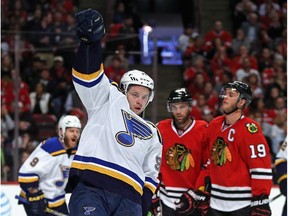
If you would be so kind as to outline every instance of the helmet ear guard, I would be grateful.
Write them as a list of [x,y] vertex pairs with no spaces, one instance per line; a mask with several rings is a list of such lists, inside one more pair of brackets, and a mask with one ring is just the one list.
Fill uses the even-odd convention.
[[145,72],[137,70],[132,70],[127,72],[122,76],[122,77],[120,81],[120,87],[124,92],[126,94],[128,90],[130,85],[137,85],[141,86],[146,87],[150,90],[150,94],[148,102],[152,102],[152,101],[154,97],[154,82]]
[[167,101],[167,111],[170,112],[171,112],[170,104],[171,105],[173,103],[184,102],[188,102],[189,107],[192,107],[192,97],[189,92],[188,89],[184,88],[177,88],[179,89],[172,90],[169,95]]

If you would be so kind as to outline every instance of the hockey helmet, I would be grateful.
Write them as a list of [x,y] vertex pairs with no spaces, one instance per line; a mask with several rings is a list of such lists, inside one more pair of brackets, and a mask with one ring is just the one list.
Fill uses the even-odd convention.
[[[78,117],[74,115],[68,115],[61,117],[58,124],[59,137],[64,138],[65,136],[66,128],[73,127],[73,128],[77,128],[81,129],[81,123]],[[62,134],[61,135],[60,129],[62,130]]]
[[168,112],[172,112],[171,111],[170,105],[173,103],[184,102],[188,102],[189,107],[192,107],[192,97],[186,88],[177,88],[179,89],[172,90],[169,95],[167,101],[167,108]]
[[251,103],[253,94],[251,87],[247,84],[243,82],[237,81],[233,81],[235,82],[225,84],[222,89],[219,95],[219,96],[222,100],[224,98],[226,89],[230,89],[235,90],[239,93],[239,100],[241,99],[245,99],[246,101],[244,107],[245,108]]
[[137,70],[133,70],[126,72],[122,77],[120,81],[120,87],[124,92],[126,94],[130,85],[138,85],[146,87],[151,91],[148,102],[152,102],[152,101],[154,97],[154,82],[145,72]]

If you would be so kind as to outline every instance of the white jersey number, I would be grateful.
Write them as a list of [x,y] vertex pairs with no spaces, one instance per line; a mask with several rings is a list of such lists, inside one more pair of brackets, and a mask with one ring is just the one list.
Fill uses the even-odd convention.
[[260,157],[262,158],[266,156],[266,150],[264,144],[258,144],[257,146],[251,145],[250,144],[251,154],[251,158],[255,158]]

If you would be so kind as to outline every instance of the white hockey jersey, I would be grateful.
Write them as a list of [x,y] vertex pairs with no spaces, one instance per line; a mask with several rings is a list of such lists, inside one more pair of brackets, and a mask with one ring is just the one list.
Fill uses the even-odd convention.
[[48,202],[48,206],[51,208],[57,207],[61,205],[65,202],[65,189],[68,181],[70,166],[77,148],[73,148],[69,155],[57,137],[53,137],[39,144],[35,150],[34,150],[21,167],[18,174],[18,181],[22,190],[20,195],[26,199],[26,194],[29,188],[40,188],[43,192]]
[[130,110],[129,104],[126,97],[116,86],[111,83],[104,73],[103,66],[100,59],[100,54],[96,52],[97,48],[90,47],[89,56],[84,56],[79,53],[75,63],[77,68],[74,67],[72,73],[74,86],[86,109],[88,114],[88,120],[86,125],[82,132],[77,153],[74,158],[71,168],[70,176],[77,175],[84,184],[103,189],[119,194],[137,203],[141,203],[141,197],[144,186],[148,188],[154,193],[158,183],[158,174],[160,166],[162,146],[162,142],[161,137],[156,127],[151,123],[147,122]]

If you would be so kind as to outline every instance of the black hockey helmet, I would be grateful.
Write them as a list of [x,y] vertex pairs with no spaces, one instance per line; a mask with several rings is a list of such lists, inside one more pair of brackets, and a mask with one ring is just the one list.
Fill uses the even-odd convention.
[[245,108],[251,103],[253,94],[251,87],[247,84],[243,82],[237,81],[233,81],[235,82],[228,83],[224,85],[220,94],[219,96],[222,100],[224,97],[224,95],[223,94],[227,88],[234,89],[238,92],[239,92],[239,99],[245,99],[246,101],[244,108],[245,106]]
[[167,108],[168,112],[171,112],[170,105],[170,104],[174,103],[183,102],[188,102],[189,107],[192,107],[192,97],[186,88],[177,88],[179,89],[172,90],[169,95],[167,101]]

